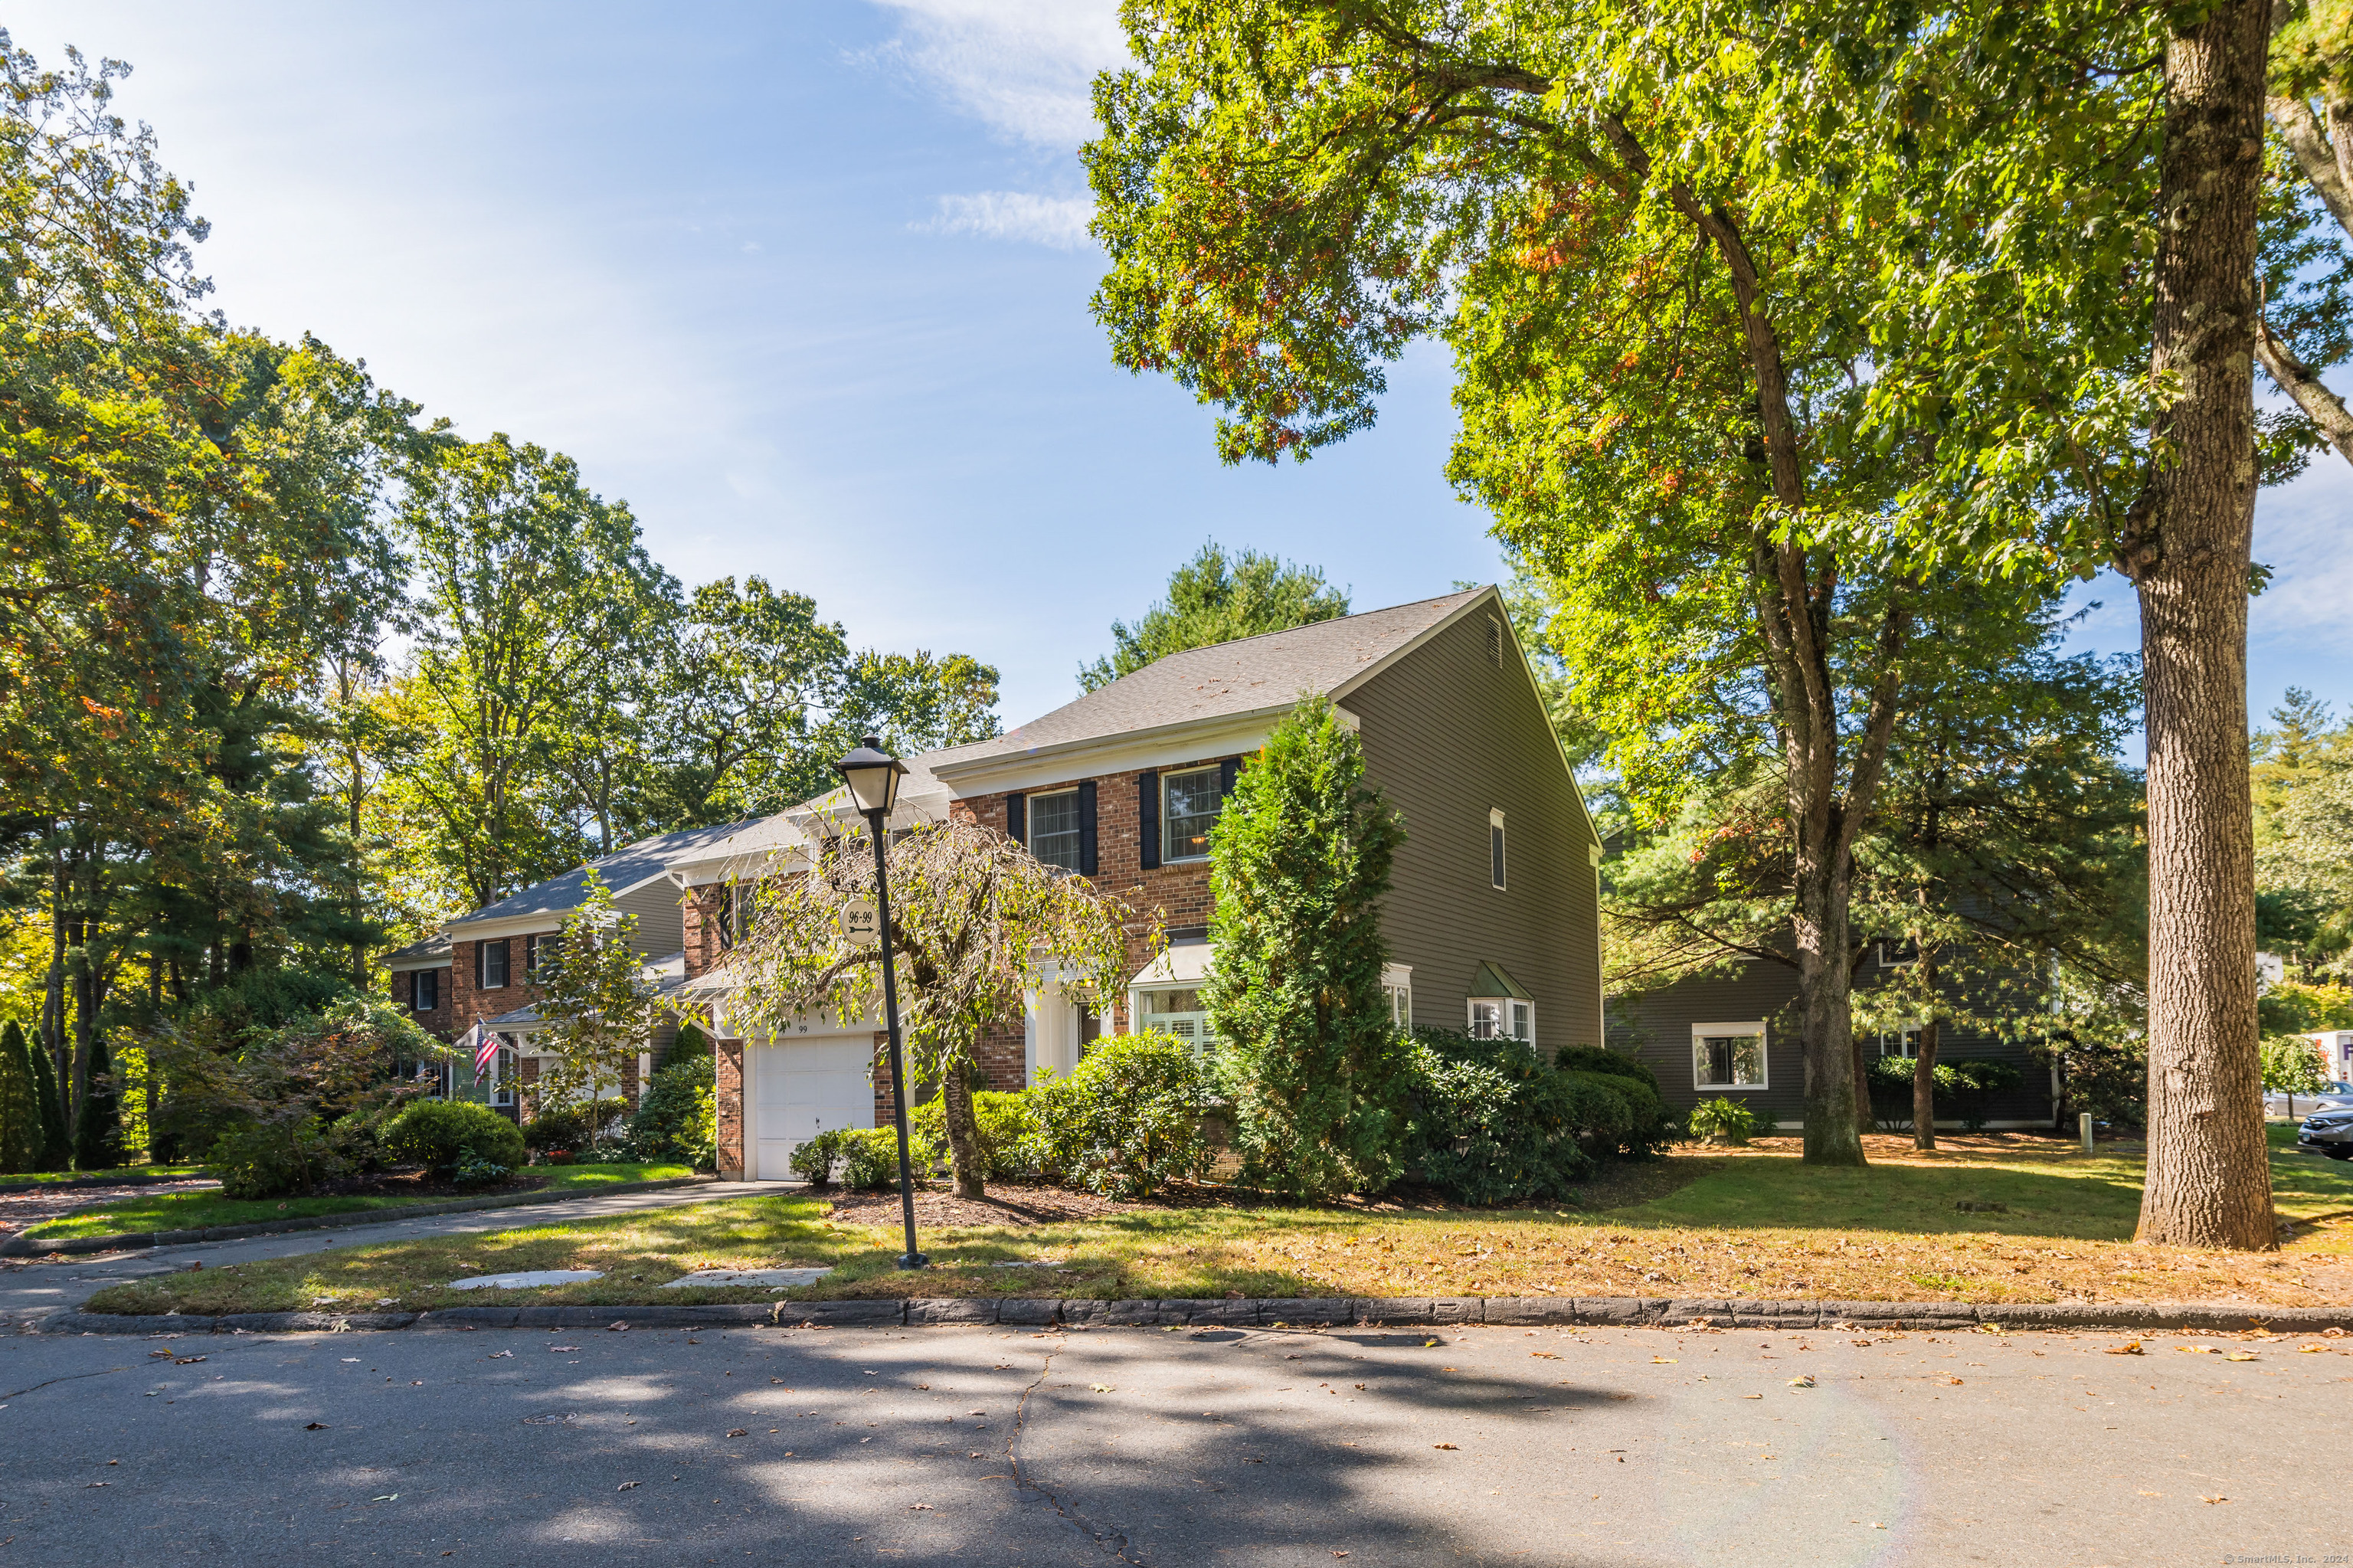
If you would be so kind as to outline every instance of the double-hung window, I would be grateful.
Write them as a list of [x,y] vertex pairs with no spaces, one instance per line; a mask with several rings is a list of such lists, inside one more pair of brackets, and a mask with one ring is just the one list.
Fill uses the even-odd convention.
[[1468,1031],[1473,1038],[1483,1039],[1509,1038],[1532,1045],[1534,1042],[1533,1004],[1525,1000],[1507,998],[1472,998],[1469,1003]]
[[1911,1024],[1898,1029],[1884,1031],[1880,1035],[1882,1055],[1914,1059],[1917,1058],[1922,1025]]
[[1040,863],[1073,872],[1081,868],[1082,836],[1079,790],[1074,789],[1027,796],[1026,805],[1029,852]]
[[1694,1086],[1703,1090],[1762,1089],[1767,1087],[1767,1038],[1766,1024],[1757,1022],[1694,1024],[1693,1031]]
[[438,1006],[438,970],[428,969],[412,971],[412,1011],[422,1012],[433,1012]]
[[1215,766],[1163,776],[1164,805],[1162,815],[1163,862],[1206,859],[1209,853],[1210,837],[1223,804],[1223,769]]
[[1384,994],[1394,1026],[1402,1033],[1412,1029],[1411,966],[1389,964],[1384,966],[1383,983]]
[[509,983],[509,943],[505,940],[481,942],[477,948],[478,986],[484,990],[504,989]]

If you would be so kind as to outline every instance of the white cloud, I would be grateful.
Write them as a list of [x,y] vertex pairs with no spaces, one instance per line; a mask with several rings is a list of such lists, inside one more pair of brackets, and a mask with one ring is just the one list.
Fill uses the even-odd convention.
[[1072,151],[1094,132],[1090,90],[1096,73],[1124,65],[1129,58],[1114,0],[873,0],[902,18],[901,30],[883,51],[998,133],[1042,147]]
[[1034,242],[1061,249],[1075,249],[1092,243],[1086,229],[1093,210],[1091,199],[1056,197],[1029,193],[994,191],[939,197],[939,216],[927,227],[932,232],[973,235],[988,238]]

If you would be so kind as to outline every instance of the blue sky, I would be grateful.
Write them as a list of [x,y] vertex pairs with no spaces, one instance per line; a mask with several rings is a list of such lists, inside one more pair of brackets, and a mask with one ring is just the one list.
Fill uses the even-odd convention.
[[[1008,725],[1069,700],[1077,666],[1105,651],[1112,619],[1134,616],[1205,537],[1313,561],[1369,609],[1503,572],[1483,514],[1457,501],[1440,475],[1452,430],[1444,355],[1425,349],[1397,368],[1379,427],[1302,467],[1222,469],[1210,448],[1210,416],[1169,383],[1116,370],[1085,305],[1099,271],[1075,150],[1090,131],[1086,82],[1122,56],[1113,0],[954,0],[683,5],[405,4],[397,7],[19,1],[3,18],[18,44],[52,61],[66,42],[133,64],[120,106],[157,127],[166,164],[192,182],[215,233],[198,253],[230,318],[285,336],[311,330],[470,436],[502,430],[571,452],[599,492],[631,503],[655,556],[687,583],[754,572],[809,593],[862,644],[968,651],[1002,668]],[[2258,715],[2293,682],[2353,708],[2353,471],[2330,455],[2260,506],[2257,552],[2279,575],[2253,609],[2252,694]],[[2109,578],[2079,641],[2103,650],[2137,646],[2131,593]]]

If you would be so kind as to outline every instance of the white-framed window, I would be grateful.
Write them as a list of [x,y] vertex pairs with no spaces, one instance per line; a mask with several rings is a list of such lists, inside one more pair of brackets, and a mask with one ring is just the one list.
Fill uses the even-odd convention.
[[1704,1090],[1734,1089],[1765,1089],[1767,1086],[1767,1030],[1763,1022],[1694,1024],[1693,1031],[1694,1087]]
[[1394,1027],[1402,1032],[1409,1030],[1413,1022],[1410,966],[1388,964],[1383,967],[1383,990]]
[[493,1058],[489,1077],[489,1102],[495,1107],[509,1107],[514,1104],[513,1086],[516,1075],[516,1051],[511,1036],[501,1036],[502,1043]]
[[1208,855],[1210,836],[1223,806],[1222,767],[1211,767],[1163,775],[1162,863],[1207,859]]
[[1491,884],[1496,890],[1504,890],[1506,886],[1506,843],[1504,813],[1497,808],[1490,810]]
[[1072,789],[1026,797],[1025,807],[1030,853],[1041,863],[1076,873],[1081,863],[1081,817],[1079,790]]
[[1922,1025],[1913,1024],[1897,1029],[1883,1031],[1880,1034],[1881,1055],[1914,1059],[1917,1058]]
[[438,1005],[438,974],[437,969],[420,969],[412,972],[412,1011],[426,1012],[434,1011]]
[[478,983],[480,989],[489,990],[503,989],[509,984],[509,943],[502,940],[481,942],[478,948]]
[[1215,1044],[1198,987],[1147,990],[1134,993],[1136,1033],[1164,1033],[1185,1043],[1198,1058],[1207,1053]]
[[732,950],[751,929],[754,917],[755,883],[748,881],[731,882],[723,887],[718,905],[716,924],[722,950]]
[[1531,1001],[1507,997],[1494,998],[1471,998],[1468,1002],[1468,1032],[1474,1039],[1511,1038],[1533,1046],[1535,1041],[1534,1005]]
[[1876,943],[1876,962],[1883,968],[1906,967],[1919,962],[1918,944],[1909,938],[1883,938]]
[[524,974],[526,979],[534,980],[540,975],[543,965],[554,950],[555,938],[553,935],[533,934],[524,937]]

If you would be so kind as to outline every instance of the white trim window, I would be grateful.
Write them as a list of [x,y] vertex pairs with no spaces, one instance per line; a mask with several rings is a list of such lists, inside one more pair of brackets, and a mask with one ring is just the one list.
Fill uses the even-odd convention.
[[1896,968],[1915,965],[1919,959],[1919,945],[1909,938],[1882,938],[1876,944],[1875,961],[1880,968]]
[[1032,855],[1042,863],[1076,873],[1081,863],[1082,838],[1080,794],[1076,788],[1027,796],[1025,805],[1029,847]]
[[438,1004],[438,970],[427,969],[411,971],[412,1011],[427,1013],[435,1011]]
[[500,1108],[514,1105],[514,1087],[517,1073],[517,1055],[513,1035],[501,1035],[501,1044],[493,1057],[487,1081],[488,1103]]
[[1223,806],[1222,767],[1210,767],[1166,774],[1162,777],[1162,863],[1208,859],[1211,834]]
[[1142,990],[1132,993],[1135,1014],[1136,1033],[1164,1033],[1185,1044],[1198,1060],[1215,1045],[1208,1016],[1197,987],[1187,988]]
[[1506,886],[1506,841],[1504,811],[1499,809],[1490,809],[1491,883],[1496,890],[1504,890]]
[[1535,1044],[1534,1002],[1510,997],[1480,997],[1468,1000],[1468,1033],[1476,1039],[1511,1038],[1532,1047]]
[[1899,1029],[1882,1031],[1879,1037],[1882,1055],[1908,1059],[1917,1059],[1922,1025],[1909,1024]]
[[1767,1087],[1767,1027],[1762,1022],[1722,1023],[1699,1023],[1692,1025],[1694,1087],[1700,1090],[1760,1090]]
[[498,990],[506,988],[509,983],[510,947],[506,939],[480,942],[477,948],[477,980],[479,988],[484,990]]
[[1387,963],[1384,967],[1382,984],[1393,1025],[1401,1033],[1409,1031],[1413,1024],[1411,980],[1411,966]]

